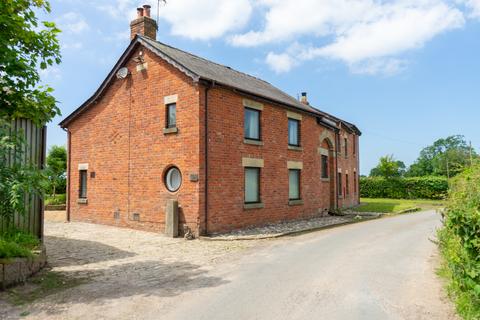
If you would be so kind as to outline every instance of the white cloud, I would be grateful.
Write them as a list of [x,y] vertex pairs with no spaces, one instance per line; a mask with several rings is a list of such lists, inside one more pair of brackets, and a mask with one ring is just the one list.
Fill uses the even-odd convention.
[[273,70],[277,73],[281,73],[290,71],[296,64],[296,60],[286,53],[276,54],[272,52],[270,52],[267,56],[265,61],[270,67]]
[[471,10],[470,15],[470,17],[475,18],[480,18],[480,0],[459,0],[462,2]]
[[[192,0],[171,0],[164,4],[160,3],[159,13],[160,19],[167,22],[170,26],[170,32],[171,34],[197,40],[208,40],[221,37],[229,32],[236,31],[245,26],[249,20],[252,10],[251,0],[210,0],[206,1]],[[111,17],[118,18],[129,21],[134,19],[136,15],[136,8],[140,7],[144,4],[148,4],[152,6],[151,12],[152,18],[156,19],[157,11],[157,1],[149,0],[139,2],[135,0],[120,0],[110,1],[102,0],[92,3],[96,8],[105,12]]]
[[85,20],[82,15],[74,12],[68,12],[61,16],[60,18],[56,19],[56,23],[60,26],[59,27],[63,32],[68,33],[79,34],[85,31],[89,30],[89,26]]
[[278,43],[313,35],[315,41],[326,43],[322,45],[301,47],[297,44],[290,46],[282,53],[269,53],[266,61],[275,72],[288,72],[291,67],[303,61],[319,58],[326,58],[340,60],[348,64],[354,72],[372,74],[378,73],[391,74],[403,70],[406,62],[396,57],[407,51],[421,47],[428,41],[445,31],[464,26],[465,21],[462,12],[440,0],[400,0],[385,2],[379,2],[371,0],[299,0],[295,1],[263,0],[262,5],[266,6],[265,27],[259,31],[251,31],[231,37],[229,42],[238,46],[256,46],[269,43]]
[[51,66],[46,69],[40,69],[39,72],[42,82],[47,83],[47,82],[51,82],[55,80],[59,80],[63,77],[59,68],[55,66]]
[[188,0],[178,0],[174,1],[168,1],[167,5],[161,8],[160,13],[160,18],[166,20],[171,26],[171,34],[181,36],[193,39],[207,40],[220,37],[228,32],[236,30],[243,27],[249,20],[252,10],[252,6],[249,0],[212,0],[208,1]]
[[389,76],[397,74],[405,70],[408,64],[405,60],[392,58],[387,58],[385,59],[372,59],[356,63],[350,64],[350,69],[352,73],[359,74],[376,75],[380,75]]

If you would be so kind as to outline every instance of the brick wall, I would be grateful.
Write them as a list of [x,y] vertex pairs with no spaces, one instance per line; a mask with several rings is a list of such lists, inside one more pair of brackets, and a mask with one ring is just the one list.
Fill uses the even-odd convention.
[[[208,232],[215,232],[291,219],[305,218],[324,214],[331,206],[330,191],[335,185],[334,181],[324,181],[320,179],[321,167],[319,147],[327,147],[323,138],[330,136],[334,141],[334,133],[318,125],[315,118],[299,111],[293,111],[301,116],[301,150],[288,150],[288,124],[287,109],[265,103],[261,112],[262,145],[253,145],[244,143],[243,97],[227,89],[217,87],[209,91],[209,185]],[[241,162],[244,157],[264,160],[264,165],[261,169],[261,199],[265,208],[244,209],[244,169]],[[301,173],[301,195],[303,205],[289,205],[288,161],[302,162],[303,166]],[[338,157],[338,168],[352,173],[349,175],[351,192],[338,201],[340,206],[351,206],[358,203],[358,196],[353,192],[353,172],[358,166],[358,156],[353,156],[351,146],[347,160],[341,153]],[[353,141],[353,136],[342,129],[341,134]],[[336,165],[332,156],[331,165]]]
[[[147,50],[143,48],[146,70],[137,71],[137,63],[132,60],[139,50],[132,55],[127,65],[132,74],[124,80],[115,79],[98,102],[69,124],[71,141],[70,186],[70,220],[107,224],[163,232],[166,200],[177,199],[181,207],[180,225],[186,223],[197,233],[205,232],[205,141],[205,86],[194,84],[191,79]],[[319,125],[314,117],[300,111],[290,110],[297,116],[301,116],[301,150],[289,150],[288,145],[288,124],[287,109],[264,102],[261,114],[262,145],[245,144],[243,117],[245,96],[215,85],[208,93],[208,232],[223,231],[272,222],[317,216],[336,205],[336,192],[335,175],[340,169],[344,181],[348,170],[350,182],[350,193],[342,189],[342,197],[337,201],[342,208],[358,204],[358,193],[354,193],[353,174],[358,168],[358,143],[353,155],[353,135],[342,129],[340,133],[340,153],[333,150],[337,144],[334,132]],[[261,196],[264,208],[244,209],[244,170],[241,158],[263,159],[264,165],[261,171]],[[303,204],[289,205],[288,192],[288,161],[301,162],[301,196]],[[177,95],[177,133],[164,135],[165,115],[164,96]],[[177,193],[168,192],[163,181],[165,170],[173,164],[181,170],[183,183]],[[88,192],[86,204],[78,203],[79,164],[88,164]],[[331,171],[330,180],[321,179],[321,151],[330,154]],[[348,139],[348,157],[344,156],[343,137]],[[190,174],[198,175],[199,181],[190,181]],[[133,213],[139,213],[139,221],[135,221]]]
[[[122,80],[115,79],[102,98],[68,126],[71,136],[71,196],[70,200],[71,220],[108,224],[163,232],[166,199],[178,199],[181,206],[181,222],[186,222],[193,228],[197,228],[200,206],[200,182],[189,182],[189,174],[199,174],[200,166],[200,119],[202,113],[199,104],[199,88],[193,84],[192,80],[147,50],[143,50],[147,69],[143,71],[137,71],[137,65],[131,58],[127,66],[131,72],[130,76]],[[178,94],[177,109],[177,121],[178,133],[163,135],[166,113],[163,97]],[[163,181],[164,171],[171,165],[176,165],[182,172],[182,185],[177,193],[168,192]],[[78,164],[88,164],[88,187],[87,204],[77,204],[79,181]],[[134,221],[134,212],[139,214],[139,221]],[[120,219],[114,219],[115,211],[119,212]],[[89,175],[95,171],[94,179]],[[139,55],[137,50],[133,56]]]

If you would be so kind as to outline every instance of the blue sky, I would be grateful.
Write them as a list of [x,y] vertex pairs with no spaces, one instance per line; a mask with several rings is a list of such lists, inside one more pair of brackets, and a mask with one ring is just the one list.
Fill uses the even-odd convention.
[[[298,0],[294,1],[272,0],[169,0],[167,5],[161,5],[158,40],[266,80],[293,96],[305,90],[312,105],[356,124],[363,132],[361,139],[361,173],[366,175],[382,155],[391,154],[408,165],[416,159],[420,150],[437,139],[454,134],[463,134],[480,151],[480,0],[400,0],[384,1],[362,0]],[[129,42],[129,22],[135,15],[135,8],[145,2],[153,5],[152,11],[156,16],[156,1],[112,0],[51,0],[52,11],[50,15],[41,14],[41,19],[55,21],[63,31],[60,37],[63,59],[63,63],[42,73],[42,80],[54,88],[63,116],[55,118],[48,126],[48,145],[66,145],[66,135],[58,126],[58,122],[90,97],[109,72]]]

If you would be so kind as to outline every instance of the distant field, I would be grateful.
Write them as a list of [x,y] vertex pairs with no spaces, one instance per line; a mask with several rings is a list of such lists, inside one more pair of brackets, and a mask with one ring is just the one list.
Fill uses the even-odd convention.
[[393,199],[381,199],[365,198],[361,198],[361,206],[355,209],[355,211],[362,212],[368,212],[391,213],[397,213],[406,210],[416,208],[421,208],[422,210],[435,209],[441,208],[444,204],[444,201],[440,200],[415,200]]

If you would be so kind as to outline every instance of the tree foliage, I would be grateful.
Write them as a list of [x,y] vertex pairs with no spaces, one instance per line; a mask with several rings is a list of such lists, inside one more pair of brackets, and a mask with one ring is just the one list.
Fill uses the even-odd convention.
[[53,22],[39,22],[35,14],[35,10],[43,10],[50,13],[50,4],[44,0],[1,0],[0,5],[0,23],[1,29],[0,38],[0,118],[8,120],[20,117],[28,118],[38,125],[42,125],[52,119],[55,115],[60,114],[55,98],[51,94],[53,90],[47,86],[39,86],[40,78],[39,69],[43,69],[61,62],[59,42],[56,35],[60,32]]
[[30,195],[39,195],[43,194],[46,186],[45,182],[46,180],[42,172],[36,167],[24,159],[25,145],[25,140],[23,134],[10,133],[9,123],[0,120],[0,217],[8,222],[14,217],[15,213],[25,214],[26,208],[26,201]]
[[462,172],[470,163],[471,157],[476,158],[477,156],[475,151],[471,149],[462,135],[454,135],[446,138],[437,140],[432,145],[425,148],[421,151],[419,157],[414,164],[412,164],[407,173],[407,176],[426,176],[430,175],[439,176],[448,176],[452,177]]
[[387,179],[395,177],[400,177],[404,175],[406,167],[402,161],[395,160],[393,155],[386,155],[388,156],[381,157],[379,163],[376,167],[371,170],[370,175],[372,177],[383,177]]
[[66,178],[67,156],[67,152],[65,146],[52,146],[48,154],[46,161],[47,166],[46,168],[46,172],[49,182],[48,192],[52,194],[54,198],[57,193],[65,193],[66,189]]
[[445,262],[443,270],[444,275],[450,280],[449,287],[451,295],[456,300],[458,312],[466,319],[480,319],[480,163],[477,163],[453,179],[444,221],[444,228],[439,231],[440,247]]
[[370,198],[409,199],[427,199],[438,200],[446,198],[448,191],[448,182],[446,177],[434,177],[430,176],[428,177],[413,177],[407,178],[403,177],[389,178],[387,179],[383,177],[364,177],[360,178],[360,193],[361,197]]

